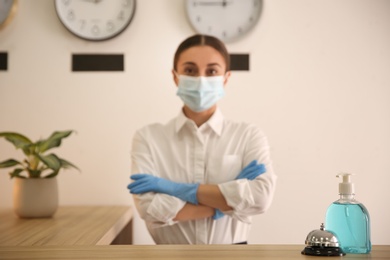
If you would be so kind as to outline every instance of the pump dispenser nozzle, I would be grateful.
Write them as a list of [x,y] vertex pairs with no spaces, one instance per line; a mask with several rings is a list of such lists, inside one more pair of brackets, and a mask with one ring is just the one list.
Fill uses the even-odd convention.
[[339,194],[347,195],[351,195],[354,194],[354,185],[351,181],[351,176],[354,174],[345,173],[341,173],[335,176],[338,177],[342,177],[342,181],[343,182],[339,183]]

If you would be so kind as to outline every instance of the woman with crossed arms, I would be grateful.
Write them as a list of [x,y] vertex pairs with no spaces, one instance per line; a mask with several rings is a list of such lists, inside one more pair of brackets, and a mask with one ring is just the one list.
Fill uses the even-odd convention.
[[177,116],[166,124],[151,124],[137,131],[133,139],[132,154],[132,183],[128,185],[128,189],[134,196],[135,205],[156,244],[247,244],[253,215],[264,213],[270,206],[275,189],[276,179],[271,162],[267,138],[254,124],[232,122],[225,118],[217,105],[217,101],[225,95],[225,86],[231,76],[229,55],[223,43],[215,37],[204,35],[195,35],[183,41],[179,46],[175,54],[172,73],[174,82],[177,87],[177,94],[185,104]]

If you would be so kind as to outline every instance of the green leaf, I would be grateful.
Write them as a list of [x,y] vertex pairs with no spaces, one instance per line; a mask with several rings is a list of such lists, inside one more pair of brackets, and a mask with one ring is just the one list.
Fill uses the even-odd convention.
[[72,167],[80,171],[80,169],[76,166],[70,162],[63,159],[59,158],[61,162],[61,166],[66,169],[68,169]]
[[9,174],[11,178],[17,177],[20,178],[25,178],[25,177],[20,175],[20,173],[24,171],[24,169],[19,168],[15,168],[17,169],[13,169],[15,170],[9,173]]
[[1,132],[0,135],[0,137],[4,137],[7,141],[11,142],[17,149],[20,148],[24,148],[28,145],[32,144],[32,141],[28,138],[23,135],[13,132]]
[[57,147],[61,145],[61,140],[64,138],[68,137],[73,131],[63,131],[59,132],[54,132],[48,139],[44,140],[38,142],[39,150],[39,152],[43,153],[44,152],[52,148]]
[[58,170],[56,171],[55,171],[48,175],[43,178],[52,178],[57,176],[59,172],[59,170]]
[[33,144],[26,145],[23,149],[24,154],[28,156],[34,153],[37,146],[37,143],[31,143]]
[[55,171],[58,171],[61,167],[61,162],[59,158],[54,154],[50,154],[46,156],[41,155],[37,155],[38,157],[46,166]]
[[13,159],[9,159],[7,160],[6,160],[2,162],[0,162],[0,168],[4,168],[11,167],[17,165],[22,165],[22,163]]

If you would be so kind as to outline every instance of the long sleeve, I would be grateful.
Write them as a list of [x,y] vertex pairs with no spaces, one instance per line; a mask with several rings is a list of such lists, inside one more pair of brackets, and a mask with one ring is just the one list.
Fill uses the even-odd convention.
[[224,183],[218,185],[229,206],[233,208],[233,211],[224,213],[245,222],[250,222],[250,216],[263,213],[268,209],[272,201],[274,193],[277,178],[273,170],[272,163],[270,158],[269,147],[267,139],[261,131],[257,127],[251,126],[247,133],[249,136],[243,158],[243,166],[247,165],[250,161],[256,159],[260,163],[266,164],[266,172],[252,181],[244,179],[231,181]]
[[[155,193],[147,193],[133,196],[136,207],[142,219],[150,223],[155,227],[169,225],[176,223],[172,220],[184,206],[185,202],[177,198],[168,195]],[[157,175],[156,169],[154,165],[151,152],[145,139],[140,132],[137,132],[133,139],[132,151],[131,155],[132,159],[132,174],[137,173],[145,173]]]

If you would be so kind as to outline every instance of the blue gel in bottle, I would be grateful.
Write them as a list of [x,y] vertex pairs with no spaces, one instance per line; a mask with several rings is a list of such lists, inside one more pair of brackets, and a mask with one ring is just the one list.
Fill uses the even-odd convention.
[[338,239],[340,244],[340,246],[345,253],[356,254],[365,254],[371,252],[370,223],[370,219],[368,211],[365,206],[354,198],[354,188],[353,183],[350,182],[350,174],[341,174],[336,177],[343,177],[343,182],[339,184],[340,198],[329,206],[326,215],[326,224],[327,230],[334,232]]

